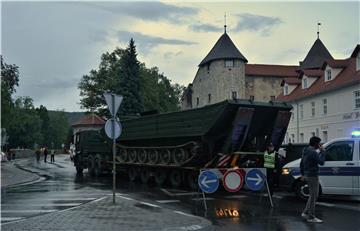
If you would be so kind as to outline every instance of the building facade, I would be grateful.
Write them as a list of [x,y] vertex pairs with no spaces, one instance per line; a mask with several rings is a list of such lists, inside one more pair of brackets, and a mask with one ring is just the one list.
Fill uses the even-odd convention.
[[[307,143],[312,136],[319,136],[323,142],[340,137],[349,137],[352,131],[360,127],[360,53],[359,55],[360,46],[357,45],[350,57],[342,60],[333,58],[315,59],[317,63],[305,59],[300,65],[299,76],[297,80],[291,79],[284,79],[282,83],[283,93],[278,96],[276,100],[285,101],[291,103],[293,107],[293,112],[285,139],[285,143]],[[301,66],[304,62],[308,66]]]

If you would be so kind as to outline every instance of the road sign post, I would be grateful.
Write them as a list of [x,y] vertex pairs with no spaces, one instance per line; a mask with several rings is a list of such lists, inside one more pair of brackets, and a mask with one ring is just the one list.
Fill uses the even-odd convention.
[[[113,117],[112,116],[111,123],[111,127],[107,120],[107,122],[108,126],[105,125],[105,129],[106,132],[109,137],[112,138],[113,142],[112,150],[113,154],[113,202],[115,205],[115,201],[116,181],[116,167],[115,163],[116,145],[116,139],[121,133],[121,126],[117,123],[116,118],[116,114],[121,103],[123,99],[123,97],[110,93],[104,93],[104,97],[107,104],[110,112]],[[106,128],[107,126],[108,128],[107,130]]]
[[263,189],[265,183],[268,194],[269,200],[272,208],[273,206],[273,202],[271,194],[269,188],[266,175],[263,173],[262,173],[260,169],[252,169],[248,171],[245,178],[246,184],[248,188],[254,191],[257,191]]

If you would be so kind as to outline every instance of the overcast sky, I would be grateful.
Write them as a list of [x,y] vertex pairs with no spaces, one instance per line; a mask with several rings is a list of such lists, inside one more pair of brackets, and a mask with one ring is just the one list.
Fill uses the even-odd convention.
[[36,106],[43,105],[52,110],[80,111],[78,84],[82,76],[98,66],[102,53],[113,50],[117,47],[125,48],[130,38],[134,38],[138,53],[138,59],[149,67],[156,66],[175,83],[186,85],[192,82],[197,70],[197,66],[208,53],[223,32],[224,18],[225,11],[227,16],[227,32],[242,54],[248,59],[249,63],[297,65],[299,61],[303,60],[316,38],[317,22],[321,21],[320,38],[333,56],[340,59],[349,57],[359,40],[359,2],[280,2],[246,2],[242,1],[227,3],[213,1],[192,3],[175,1],[169,2],[1,2],[1,51],[6,63],[19,65],[20,81],[16,96],[31,96]]

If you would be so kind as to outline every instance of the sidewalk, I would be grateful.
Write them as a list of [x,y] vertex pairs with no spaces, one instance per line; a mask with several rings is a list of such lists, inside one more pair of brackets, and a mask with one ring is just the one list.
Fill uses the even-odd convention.
[[156,231],[161,230],[165,231],[208,230],[212,230],[211,222],[203,218],[181,212],[160,207],[160,206],[139,201],[123,196],[117,196],[115,206],[112,202],[112,196],[108,196],[71,209],[65,210],[14,222],[6,223],[2,224],[2,229],[10,231],[27,230],[50,230],[65,231],[72,230],[77,231],[84,230],[88,231],[92,230],[111,231],[115,230],[134,231]]
[[1,165],[1,188],[9,187],[38,180],[40,177],[37,175],[33,173],[20,169],[15,166],[17,160],[13,161],[15,160],[7,162],[2,162]]

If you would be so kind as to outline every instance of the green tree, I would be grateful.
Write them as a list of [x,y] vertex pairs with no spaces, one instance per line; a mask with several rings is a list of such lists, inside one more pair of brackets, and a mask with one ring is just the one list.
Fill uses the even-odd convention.
[[41,132],[43,136],[43,139],[41,144],[50,146],[48,145],[50,144],[49,135],[49,125],[50,123],[49,118],[48,111],[46,107],[42,105],[39,105],[41,106],[35,109],[37,113],[40,118],[42,123],[41,124]]
[[70,126],[69,125],[66,117],[64,111],[52,111],[48,113],[49,119],[48,145],[51,148],[53,143],[54,147],[55,148],[61,148],[61,144],[66,144],[68,131]]

